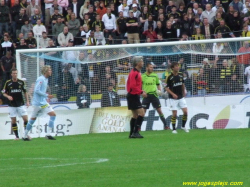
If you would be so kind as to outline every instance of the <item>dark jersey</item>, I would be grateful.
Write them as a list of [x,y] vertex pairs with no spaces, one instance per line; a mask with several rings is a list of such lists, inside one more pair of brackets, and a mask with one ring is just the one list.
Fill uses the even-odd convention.
[[[183,74],[179,72],[178,75],[174,75],[172,72],[168,77],[166,82],[167,82],[166,88],[167,86],[172,92],[178,96],[178,100],[179,99],[183,98],[183,91],[182,86],[184,85]],[[173,99],[173,97],[170,93],[168,97]]]
[[11,79],[7,81],[6,81],[5,85],[2,91],[2,93],[5,93],[9,95],[10,96],[12,96],[13,100],[11,101],[9,101],[9,106],[13,107],[17,107],[22,106],[24,105],[24,101],[22,93],[23,91],[25,94],[26,90],[25,82],[19,79],[15,82]]

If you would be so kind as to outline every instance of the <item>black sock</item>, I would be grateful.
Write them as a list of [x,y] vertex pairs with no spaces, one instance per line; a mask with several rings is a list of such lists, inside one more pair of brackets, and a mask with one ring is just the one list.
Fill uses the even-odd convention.
[[24,122],[24,128],[25,130],[28,122],[28,121],[26,122]]
[[136,120],[134,131],[136,134],[138,132],[141,127],[143,121],[143,117],[142,116],[138,116]]
[[160,118],[164,126],[164,129],[167,125],[166,120],[163,114],[159,116],[161,117]]
[[175,128],[176,124],[176,117],[173,117],[172,115],[171,121],[173,129],[174,130],[176,130],[176,126]]
[[17,139],[18,137],[19,139],[18,132],[18,128],[16,123],[15,123],[13,124],[12,125],[12,129]]
[[182,127],[186,127],[185,126],[187,119],[187,115],[183,115],[182,120]]
[[130,123],[130,134],[131,136],[134,131],[136,119],[135,118],[131,118]]

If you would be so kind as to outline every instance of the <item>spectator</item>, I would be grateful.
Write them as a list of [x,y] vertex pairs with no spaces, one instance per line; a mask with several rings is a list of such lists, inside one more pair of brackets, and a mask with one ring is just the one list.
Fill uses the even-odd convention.
[[135,18],[139,19],[139,18],[141,14],[141,13],[138,9],[138,5],[137,4],[133,4],[132,7],[133,14]]
[[221,53],[224,48],[224,44],[219,42],[220,43],[214,43],[213,46],[213,50],[212,50],[214,54],[218,54]]
[[243,45],[238,51],[237,59],[240,64],[248,64],[248,63],[250,59],[250,52],[249,41],[244,41]]
[[94,38],[98,39],[97,40],[97,45],[105,45],[105,38],[103,32],[100,31],[100,28],[97,24],[95,27]]
[[35,9],[38,9],[40,13],[41,11],[42,13],[41,8],[40,6],[35,4],[35,0],[31,0],[31,3],[27,6],[26,11],[26,15],[29,17],[33,16],[34,14]]
[[37,43],[35,38],[33,37],[33,33],[32,32],[28,32],[28,36],[26,40],[25,41],[29,48],[36,48],[37,47]]
[[[90,31],[90,34],[88,38],[86,39],[85,44],[87,46],[93,46],[98,45],[97,40],[95,37],[95,32],[94,31]],[[92,50],[88,50],[88,53],[92,53]]]
[[226,15],[225,22],[228,23],[229,21],[229,20],[233,19],[234,16],[233,15],[235,11],[233,6],[229,6],[229,9]]
[[71,15],[73,12],[71,8],[69,6],[67,9],[67,15],[65,17],[65,24],[66,26],[68,22],[71,18]]
[[207,18],[209,23],[209,24],[213,24],[213,23],[215,16],[215,12],[212,11],[211,6],[210,4],[206,4],[206,8],[203,12],[201,16],[201,19]]
[[225,93],[226,91],[226,86],[228,81],[230,80],[231,76],[231,69],[229,65],[227,60],[225,58],[222,63],[222,68],[220,70],[220,87],[219,89],[221,93]]
[[187,71],[187,63],[184,62],[184,58],[182,57],[180,57],[178,63],[180,68],[179,72],[182,72],[183,73]]
[[213,34],[218,35],[216,34],[221,33],[223,38],[234,37],[235,37],[231,30],[230,29],[226,24],[225,26],[225,22],[226,21],[222,20],[221,19],[220,24],[219,26],[215,28],[215,33]]
[[58,102],[64,102],[68,101],[69,97],[70,99],[69,91],[66,85],[67,84],[63,84],[61,88],[59,90],[58,88],[57,95]]
[[101,100],[101,107],[114,107],[121,106],[120,100],[118,94],[113,90],[114,88],[112,83],[109,83],[107,86],[107,91],[103,92]]
[[192,26],[190,20],[188,19],[188,15],[184,13],[183,16],[183,20],[182,18],[180,26],[181,30],[186,32],[188,36],[191,36],[191,28]]
[[122,41],[125,37],[125,35],[127,31],[126,21],[127,21],[125,17],[124,19],[123,12],[119,12],[119,18],[116,20],[117,28],[118,37],[120,41],[117,42],[119,43],[123,42]]
[[71,32],[73,36],[77,36],[76,35],[78,32],[80,25],[80,23],[78,19],[76,19],[75,14],[76,13],[72,13],[71,16],[71,20],[68,21],[68,27],[70,34]]
[[202,0],[202,3],[201,3],[204,10],[207,4],[214,5],[214,0]]
[[155,42],[155,39],[157,39],[157,35],[155,31],[153,31],[153,27],[154,26],[150,25],[148,26],[148,30],[144,31],[143,34],[144,36],[145,34],[146,38],[150,38],[151,43],[152,42]]
[[80,19],[80,12],[82,5],[79,1],[78,3],[78,0],[72,0],[72,2],[69,6],[71,9],[73,14],[74,13],[75,13],[76,19]]
[[123,0],[121,4],[118,8],[118,11],[119,13],[122,12],[124,17],[127,18],[125,17],[129,17],[129,6],[127,4],[127,0]]
[[186,93],[187,91],[186,96],[190,96],[194,93],[192,93],[193,90],[192,85],[192,81],[190,77],[189,77],[187,72],[185,72],[184,74],[183,72],[183,77],[185,85],[186,91]]
[[[216,0],[215,3],[215,5],[212,9],[213,12],[217,12],[217,10],[218,10],[221,5],[222,7],[220,0]],[[224,11],[224,8],[223,9]]]
[[24,25],[26,20],[29,20],[28,16],[25,14],[25,10],[22,8],[21,7],[20,12],[17,16],[16,14],[15,20],[16,24],[16,29],[15,33],[17,37],[21,31],[23,33],[21,30],[22,26]]
[[192,8],[188,8],[187,11],[188,21],[189,19],[190,23],[192,23],[194,19],[194,15],[195,16],[193,12]]
[[83,21],[83,25],[87,25],[90,30],[91,27],[91,22],[89,18],[89,16],[90,15],[86,14],[85,13]]
[[105,27],[104,31],[104,35],[106,39],[110,37],[109,36],[110,34],[112,38],[115,39],[116,25],[116,20],[115,15],[111,13],[111,9],[109,6],[107,9],[107,13],[103,15],[102,20],[104,23]]
[[162,33],[161,34],[163,33],[163,29],[161,21],[157,21],[157,25],[154,31],[156,32],[156,34]]
[[[53,5],[53,1],[55,0],[47,0],[43,3],[45,3],[45,13],[44,11],[45,15],[45,24],[46,30],[50,30],[48,28],[50,23],[50,19],[52,15],[50,13],[50,9],[51,9]],[[43,18],[42,21],[43,23]]]
[[57,20],[55,24],[52,29],[52,34],[55,39],[57,35],[58,37],[59,35],[59,34],[63,32],[65,26],[62,22],[62,18],[61,17],[57,17]]
[[152,25],[153,29],[152,27],[153,31],[154,31],[157,26],[156,23],[157,22],[153,20],[153,17],[150,13],[148,16],[148,19],[145,21],[143,31],[146,31],[147,30],[149,25]]
[[[60,85],[58,86],[63,86],[61,85],[65,84],[69,91],[69,92],[73,91],[74,81],[72,74],[69,71],[69,70],[68,66],[65,66],[65,68],[63,68],[62,74],[60,78],[61,82],[60,80],[59,83]],[[69,93],[69,95],[70,97],[72,93]],[[73,95],[75,95],[74,93]]]
[[167,21],[166,24],[167,22],[165,29],[163,31],[163,38],[169,40],[167,41],[172,41],[176,40],[177,36],[176,28],[175,30],[172,26],[171,21]]
[[[66,51],[63,51],[62,56],[62,58],[66,60],[67,61],[63,64],[65,65],[71,61],[72,62],[77,60],[77,55],[78,55],[76,50],[70,50]],[[67,43],[67,47],[73,47],[74,43],[74,42],[71,38]]]
[[33,31],[35,38],[41,37],[43,32],[46,32],[46,30],[45,26],[41,24],[41,20],[39,19],[37,19],[37,24],[33,27]]
[[204,35],[206,39],[209,39],[214,38],[214,27],[210,24],[209,23],[207,18],[204,18],[203,21],[203,25],[201,27],[201,33]]
[[25,12],[26,10],[26,9],[28,5],[27,6],[27,1],[25,0],[20,0],[20,5],[23,9],[24,7]]
[[54,0],[53,3],[53,4],[50,9],[50,15],[54,15],[55,14],[55,10],[58,9],[58,12],[61,16],[63,13],[63,8],[59,5],[58,4],[58,0]]
[[90,0],[85,0],[85,1],[80,10],[80,16],[79,14],[80,17],[81,25],[83,25],[84,15],[88,13],[89,9],[88,11],[88,7],[90,4]]
[[1,57],[0,64],[1,64],[1,68],[3,73],[2,82],[2,89],[6,81],[10,79],[11,77],[11,69],[16,67],[15,59],[11,56],[11,52],[9,51],[8,50],[5,54],[5,56]]
[[59,10],[56,6],[54,9],[54,15],[53,13],[50,20],[52,27],[53,29],[53,27],[57,22],[58,17],[59,17],[63,20],[61,21],[64,21],[63,15],[59,13]]
[[42,20],[40,21],[43,22],[43,17],[41,13],[38,9],[35,9],[34,11],[34,15],[29,18],[31,18],[31,22],[34,26],[36,24],[38,19]]
[[17,38],[15,37],[19,35],[16,35],[16,18],[15,20],[16,16],[20,13],[20,10],[21,6],[19,4],[19,0],[15,0],[14,3],[14,7],[13,5],[10,9],[11,19],[11,33],[13,37],[13,38]]
[[107,11],[107,10],[105,6],[103,1],[100,1],[100,7],[96,10],[97,14],[101,15],[100,16],[100,18],[101,20],[103,16]]
[[27,39],[28,37],[28,33],[33,30],[33,26],[30,22],[28,18],[24,20],[24,25],[22,25],[21,29],[21,33],[23,33],[24,38]]
[[1,44],[1,53],[0,55],[1,57],[6,55],[8,51],[9,53],[10,51],[10,55],[13,55],[14,53],[14,48],[13,43],[9,41],[9,37],[5,35],[4,38],[4,40]]
[[89,36],[90,35],[90,31],[87,25],[85,25],[87,24],[83,25],[83,29],[81,33],[81,36],[84,43],[85,45],[86,40]]
[[240,92],[244,91],[243,90],[240,85],[241,85],[240,81],[237,79],[237,75],[236,74],[232,74],[230,81],[227,83],[227,91],[231,93]]
[[233,10],[240,12],[238,13],[243,13],[243,7],[244,9],[243,4],[243,3],[238,0],[234,0],[228,5],[231,6],[235,9]]
[[202,28],[200,27],[204,25],[203,24],[199,17],[199,16],[196,15],[194,21],[192,25],[191,32],[192,35],[197,34],[195,33],[197,28]]
[[235,11],[233,15],[233,19],[229,20],[227,24],[228,24],[228,26],[231,30],[231,32],[232,30],[235,37],[240,37],[242,28],[242,19],[243,18],[239,17],[239,12]]
[[173,7],[177,7],[173,4],[175,3],[171,0],[169,2],[168,0],[168,5],[166,6],[166,10],[165,11],[166,15],[170,14],[172,10]]
[[[178,9],[177,10],[177,11],[180,15],[182,19],[183,16],[185,12],[186,14],[185,9],[185,4],[182,2],[178,5],[180,6],[176,5]],[[177,5],[177,2],[176,3]],[[182,0],[181,0],[181,1],[182,1]]]
[[197,84],[198,96],[202,96],[206,95],[208,86],[208,83],[206,75],[205,76],[204,71],[202,67],[199,71],[197,78]]
[[77,96],[76,103],[78,107],[78,109],[89,108],[91,103],[91,99],[90,95],[87,91],[87,89],[85,85],[81,84],[82,85],[79,85],[77,93]]
[[162,4],[162,0],[157,0],[156,3],[156,4],[153,8],[153,12],[152,12],[155,17],[158,17],[158,10],[161,9],[165,10],[165,6]]
[[179,22],[181,18],[181,16],[177,11],[177,10],[176,6],[173,5],[171,9],[171,11],[168,15],[168,17],[169,19],[172,15],[174,17],[174,21],[177,22]]
[[26,45],[25,40],[26,39],[22,38],[21,37],[20,42],[16,47],[16,49],[28,49],[30,48]]
[[96,15],[95,11],[94,13],[94,8],[91,4],[89,7],[89,10],[87,14],[89,15],[90,22],[90,26],[92,26],[92,23],[95,21]]
[[100,15],[96,14],[96,17],[94,22],[92,23],[91,30],[95,30],[95,27],[98,26],[99,26],[101,32],[102,31],[104,30],[104,23],[102,20],[101,22]]
[[250,32],[248,28],[248,25],[244,25],[243,28],[241,35],[241,37],[250,37]]
[[1,12],[0,17],[0,35],[4,34],[3,33],[3,29],[8,32],[9,30],[9,25],[11,18],[10,14],[9,7],[5,5],[5,0],[1,0],[0,5],[0,14]]
[[162,24],[163,25],[167,24],[166,23],[166,18],[162,12],[160,15],[159,13],[159,16],[157,20],[158,22],[159,20]]
[[72,34],[72,32],[71,34],[68,30],[68,28],[66,25],[63,30],[63,32],[58,35],[58,39],[57,39],[60,46],[63,47],[67,47],[69,43],[69,40],[72,40],[73,42],[73,38],[74,38]]
[[220,25],[220,21],[223,20],[222,15],[221,17],[221,13],[217,12],[214,20],[213,23],[214,28],[218,27]]
[[139,33],[138,24],[137,18],[134,17],[134,14],[132,10],[129,11],[129,16],[131,17],[127,18],[127,22],[126,24],[127,28],[127,32],[128,42],[129,44],[134,43],[140,43]]
[[49,42],[51,39],[47,37],[47,34],[44,30],[42,33],[42,36],[39,40],[39,44],[40,44],[39,48],[47,48],[49,46]]

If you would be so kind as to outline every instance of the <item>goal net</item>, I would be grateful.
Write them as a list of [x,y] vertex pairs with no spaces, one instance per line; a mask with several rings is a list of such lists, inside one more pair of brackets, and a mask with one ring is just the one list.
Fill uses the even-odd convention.
[[[133,56],[143,56],[144,62],[143,74],[146,70],[146,64],[150,63],[154,65],[154,72],[158,74],[163,90],[166,83],[166,79],[171,72],[170,65],[174,62],[178,62],[180,66],[180,70],[184,75],[185,83],[187,94],[187,98],[196,98],[196,102],[192,102],[189,106],[190,110],[196,110],[197,103],[208,104],[204,98],[209,98],[221,96],[228,97],[232,95],[241,95],[249,91],[247,82],[247,78],[244,74],[245,69],[249,63],[250,48],[248,42],[249,38],[228,38],[226,39],[201,40],[170,42],[117,45],[95,46],[81,46],[65,48],[51,48],[27,50],[17,50],[16,57],[17,67],[19,71],[19,76],[26,81],[28,92],[31,100],[33,94],[35,81],[40,74],[41,67],[49,64],[52,68],[52,75],[49,79],[48,93],[53,94],[54,98],[49,102],[54,103],[69,103],[74,104],[76,109],[81,108],[118,107],[127,105],[126,100],[126,81],[128,74],[132,68],[131,60]],[[151,123],[154,123],[154,116],[157,116],[156,112],[149,110],[146,115],[147,121],[145,125],[146,130],[154,129]],[[168,94],[163,94],[160,98],[163,107],[168,108]],[[190,128],[201,128],[191,122]],[[106,92],[114,90],[115,95],[110,95]],[[223,126],[215,126],[223,129]]]

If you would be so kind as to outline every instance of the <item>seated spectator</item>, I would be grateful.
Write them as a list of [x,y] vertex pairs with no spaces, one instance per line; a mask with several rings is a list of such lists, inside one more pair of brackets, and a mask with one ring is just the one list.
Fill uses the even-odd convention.
[[[86,40],[85,42],[85,46],[93,46],[98,45],[97,40],[95,37],[95,32],[94,31],[90,31],[90,35],[89,36]],[[90,51],[93,52],[91,51],[93,50],[89,50],[88,53],[90,53]]]
[[110,37],[108,36],[111,35],[114,40],[115,38],[116,24],[116,20],[115,15],[111,13],[111,9],[109,6],[107,9],[107,13],[103,15],[102,20],[104,23],[105,27],[104,31],[104,35],[106,39]]
[[183,19],[181,19],[180,25],[181,31],[185,31],[189,37],[190,35],[191,37],[191,28],[192,26],[190,20],[189,21],[188,16],[185,12],[183,15]]
[[232,93],[239,92],[243,92],[243,88],[241,88],[241,84],[242,85],[238,79],[236,74],[232,74],[230,81],[227,83],[227,92]]
[[94,38],[98,39],[97,40],[97,45],[105,45],[106,42],[105,39],[103,32],[100,31],[100,28],[97,24],[95,27]]
[[85,85],[81,84],[82,85],[79,85],[77,93],[77,96],[76,103],[78,107],[78,109],[89,108],[91,103],[91,100],[90,93],[87,92],[87,89]]
[[28,45],[26,45],[25,40],[24,38],[21,38],[20,41],[16,47],[16,49],[29,49]]
[[237,55],[237,59],[240,64],[248,64],[249,62],[250,56],[250,52],[249,41],[244,41],[243,46],[238,50],[238,54],[239,54],[241,55]]
[[155,42],[156,38],[157,40],[157,35],[155,31],[153,31],[153,27],[154,26],[150,25],[148,26],[148,30],[144,31],[142,34],[146,36],[146,38],[150,38],[151,43],[152,42]]
[[238,0],[233,0],[229,5],[229,6],[233,6],[235,10],[239,12],[239,13],[243,13],[243,9],[244,9],[243,3]]
[[221,19],[220,24],[219,26],[215,28],[215,33],[213,34],[218,35],[216,34],[221,33],[223,38],[234,37],[235,37],[233,33],[230,28],[226,25],[225,26],[225,22],[226,21],[222,20]]
[[56,38],[57,41],[57,36],[59,36],[59,34],[63,32],[65,26],[62,22],[62,18],[61,17],[57,17],[57,20],[55,24],[52,29],[52,33],[54,40]]
[[15,19],[16,25],[16,29],[15,33],[16,31],[16,36],[18,36],[20,32],[25,33],[21,31],[22,26],[24,25],[26,20],[29,20],[29,18],[25,13],[25,9],[21,8],[19,13],[20,14],[16,15]]
[[157,21],[157,25],[154,31],[157,33],[155,34],[157,34],[161,33],[162,35],[163,31],[163,27],[161,21]]
[[69,91],[66,85],[67,84],[63,84],[61,88],[59,88],[57,92],[57,96],[58,102],[64,102],[68,101],[69,97],[70,99]]
[[49,42],[51,39],[47,37],[47,33],[46,32],[42,32],[42,36],[39,40],[39,46],[40,44],[39,48],[47,48],[49,46]]
[[69,20],[71,19],[71,15],[73,12],[71,7],[68,7],[67,10],[67,15],[63,18],[65,18],[64,23],[65,21],[65,25],[67,25]]
[[107,11],[107,10],[105,6],[103,1],[100,1],[100,5],[98,9],[97,7],[96,13],[100,15],[100,16],[101,21],[103,16]]
[[81,25],[83,25],[84,15],[88,13],[89,9],[88,11],[88,7],[90,4],[90,0],[85,0],[83,5],[81,7],[80,12],[80,16],[79,14],[80,18]]
[[201,28],[203,26],[203,22],[200,20],[199,16],[196,15],[193,23],[191,27],[192,27],[191,30],[191,34],[194,35],[196,31],[196,28]]
[[89,28],[85,23],[83,26],[83,31],[82,29],[81,35],[84,45],[85,45],[87,37],[88,38],[90,34],[90,32]]
[[104,29],[104,23],[105,22],[101,21],[100,15],[96,14],[95,20],[92,24],[90,29],[93,30],[95,30],[95,27],[98,26],[100,27],[100,31],[103,31]]
[[59,34],[57,39],[60,46],[63,47],[67,47],[69,43],[69,40],[72,40],[72,42],[74,38],[72,34],[72,32],[71,34],[68,30],[68,28],[66,25],[63,30],[64,31]]
[[30,4],[27,6],[26,10],[26,14],[29,18],[30,17],[34,15],[34,10],[37,9],[40,11],[38,12],[42,12],[41,9],[42,8],[38,5],[36,5],[36,0],[31,0]]
[[0,57],[4,56],[8,53],[6,52],[10,52],[11,55],[15,54],[14,53],[14,47],[12,42],[10,42],[8,36],[4,35],[4,40],[1,44],[1,50]]
[[28,33],[33,30],[33,26],[28,19],[24,21],[24,24],[21,28],[21,33],[23,33],[24,38],[27,39],[28,37]]
[[166,24],[166,26],[163,31],[163,38],[169,41],[174,41],[177,37],[177,33],[176,29],[173,28],[171,22],[172,21],[167,21]]
[[5,56],[2,56],[0,60],[1,68],[1,69],[3,73],[2,80],[2,84],[1,91],[3,87],[5,83],[5,82],[11,78],[11,69],[12,69],[16,67],[16,65],[14,57],[11,56],[11,52],[9,51],[8,50],[5,54]]
[[78,32],[80,25],[80,23],[78,19],[76,19],[75,13],[72,13],[71,16],[71,18],[68,22],[68,28],[70,33],[72,33],[73,37],[74,35],[75,37]]
[[107,86],[107,91],[103,92],[102,94],[101,103],[101,107],[114,107],[121,106],[120,100],[118,94],[114,90],[113,91],[114,87],[112,83],[109,83]]
[[241,35],[241,37],[250,37],[250,32],[248,28],[248,25],[246,24],[244,24],[243,29]]
[[215,16],[216,12],[212,11],[212,8],[210,4],[206,4],[206,7],[204,11],[202,12],[201,19],[202,21],[205,17],[206,19],[207,17],[209,24],[213,24],[213,23]]
[[54,0],[53,3],[52,7],[50,9],[50,15],[51,15],[55,14],[55,10],[58,9],[58,13],[62,15],[63,14],[63,10],[62,6],[58,5],[58,0]]
[[149,16],[148,14],[148,19],[146,20],[144,24],[144,28],[143,31],[146,31],[147,30],[149,25],[152,25],[152,30],[154,31],[156,29],[157,25],[156,26],[156,21],[153,20],[153,17],[151,13]]
[[39,37],[40,38],[41,37],[43,32],[46,32],[46,29],[44,25],[43,26],[40,19],[37,19],[37,23],[33,28],[34,37],[36,38]]
[[227,83],[231,78],[231,69],[229,65],[227,60],[225,58],[222,63],[222,67],[220,69],[220,86],[219,90],[221,93],[225,93],[226,91],[226,87]]
[[63,15],[59,13],[59,10],[56,6],[54,9],[54,14],[52,14],[52,15],[50,19],[50,20],[52,27],[57,23],[57,20],[59,16],[62,20],[63,22],[64,20]]
[[32,32],[28,32],[28,36],[26,40],[25,41],[25,42],[28,46],[30,48],[36,48],[37,46],[37,42],[35,38],[33,37],[33,33]]
[[83,25],[87,25],[90,30],[91,27],[91,19],[90,21],[89,16],[90,15],[86,14],[84,16],[83,22],[82,20]]
[[203,25],[201,27],[201,33],[206,37],[204,38],[208,39],[214,38],[214,27],[210,24],[209,23],[207,18],[204,18],[203,21]]
[[[75,50],[69,50],[67,51],[63,51],[62,56],[62,58],[66,60],[63,64],[64,65],[66,65],[71,62],[72,64],[72,61],[76,61],[77,60],[78,52]],[[72,47],[74,46],[74,42],[71,38],[68,42],[67,48],[68,47]]]
[[241,32],[242,28],[242,19],[239,15],[239,12],[237,11],[236,10],[233,14],[233,19],[229,20],[227,24],[228,24],[228,26],[231,30],[231,32],[232,30],[235,37],[240,37]]
[[35,15],[31,16],[30,20],[31,18],[31,24],[35,25],[36,24],[38,19],[40,19],[42,24],[43,20],[43,17],[41,13],[38,9],[36,9],[34,10],[34,14]]
[[213,53],[216,54],[221,53],[224,48],[224,44],[222,43],[214,43],[213,46]]
[[221,13],[217,12],[214,20],[213,23],[214,28],[216,28],[220,25],[220,21],[223,20]]

